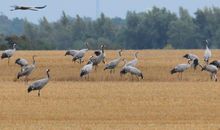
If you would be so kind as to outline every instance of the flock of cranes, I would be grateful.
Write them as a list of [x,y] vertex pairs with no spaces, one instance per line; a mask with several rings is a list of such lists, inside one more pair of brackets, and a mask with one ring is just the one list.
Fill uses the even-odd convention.
[[[94,55],[90,56],[87,63],[80,68],[80,73],[79,75],[82,79],[84,76],[84,78],[89,80],[89,75],[92,73],[93,67],[96,72],[98,67],[99,63],[103,63],[105,64],[104,71],[109,70],[110,74],[115,72],[115,68],[117,68],[120,62],[124,62],[124,64],[120,71],[120,76],[122,77],[123,75],[130,74],[133,80],[133,76],[135,76],[138,80],[144,78],[143,73],[135,66],[138,62],[138,53],[137,51],[134,55],[134,59],[130,61],[128,61],[124,58],[122,58],[122,50],[117,51],[118,55],[115,59],[113,59],[107,63],[105,63],[105,46],[101,44],[100,50],[96,50],[94,51]],[[201,67],[201,71],[206,71],[210,73],[210,78],[213,80],[218,81],[217,76],[218,68],[220,68],[220,61],[216,60],[213,61],[209,63],[211,56],[211,52],[209,48],[208,47],[208,41],[206,41],[206,49],[204,55],[204,60],[205,64],[201,65],[199,61],[199,57],[197,55],[189,53],[184,55],[183,57],[189,60],[188,61],[188,62],[183,64],[179,64],[173,68],[170,72],[172,74],[179,73],[178,78],[182,80],[182,73],[186,70],[190,68],[194,68],[196,71],[197,67],[197,66]],[[36,55],[31,56],[33,60],[32,64],[28,64],[30,63],[26,60],[27,59],[21,58],[16,59],[15,63],[20,66],[20,70],[17,74],[17,79],[19,79],[23,76],[25,78],[25,82],[28,83],[28,76],[32,74],[36,67],[35,62],[36,64],[35,59]],[[72,61],[75,62],[80,63],[80,64],[84,63],[84,58],[87,51],[88,53],[89,47],[87,42],[86,44],[87,48],[79,50],[67,50],[64,56],[68,55],[72,56]],[[40,91],[48,82],[50,78],[49,71],[51,70],[47,69],[46,70],[46,74],[47,74],[46,78],[40,79],[30,84],[27,91],[30,92],[33,90],[38,90],[38,96],[40,96]],[[3,51],[1,58],[3,59],[7,58],[8,60],[8,65],[10,61],[11,56],[12,57],[16,50],[16,44],[13,44],[13,48]]]
[[[135,67],[138,61],[137,57],[138,53],[137,51],[134,55],[134,59],[130,61],[126,62],[128,61],[122,57],[122,50],[117,51],[118,55],[119,56],[105,64],[105,57],[106,57],[104,47],[106,46],[102,45],[101,46],[100,50],[96,50],[94,51],[94,55],[90,56],[90,57],[87,63],[81,68],[79,76],[83,78],[84,77],[88,79],[89,79],[90,72],[91,74],[94,67],[95,71],[97,71],[98,66],[100,63],[104,63],[105,65],[104,70],[109,70],[110,73],[115,73],[115,68],[118,67],[119,63],[124,60],[124,64],[121,69],[120,74],[121,76],[130,73],[132,77],[136,76],[138,80],[140,76],[143,80],[143,75],[141,71],[137,68]],[[26,83],[28,83],[28,76],[32,74],[36,67],[35,62],[36,64],[35,60],[36,55],[32,56],[33,61],[31,65],[27,60],[23,58],[19,58],[15,60],[15,64],[19,65],[21,69],[20,70],[17,74],[17,79],[19,79],[22,77],[24,77]],[[72,60],[73,62],[77,62],[81,64],[84,62],[85,53],[89,50],[88,43],[86,43],[87,48],[79,50],[70,50],[66,51],[65,56],[68,55],[72,56]],[[40,96],[40,91],[48,82],[50,77],[49,73],[49,69],[46,70],[47,74],[46,78],[40,79],[30,84],[27,91],[30,92],[33,90],[38,90],[38,96]],[[2,54],[1,58],[3,59],[7,58],[8,60],[8,65],[10,61],[11,56],[12,57],[16,50],[16,44],[13,44],[13,49],[9,49],[2,52]]]
[[211,56],[212,56],[211,51],[208,47],[208,42],[206,39],[206,49],[204,53],[204,59],[205,65],[201,65],[199,62],[199,57],[197,55],[189,53],[190,54],[185,54],[183,57],[187,59],[188,59],[188,63],[180,64],[179,64],[173,68],[170,72],[171,74],[178,73],[179,73],[178,78],[181,79],[182,79],[182,73],[186,70],[192,67],[195,69],[197,68],[197,66],[201,67],[201,71],[206,71],[210,73],[210,76],[211,80],[215,80],[216,81],[218,80],[217,77],[218,68],[220,68],[220,61],[216,60],[213,61],[209,63]]

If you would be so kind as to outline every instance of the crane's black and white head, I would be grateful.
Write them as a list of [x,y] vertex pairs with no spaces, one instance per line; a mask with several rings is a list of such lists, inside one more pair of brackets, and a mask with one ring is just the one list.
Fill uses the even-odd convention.
[[135,52],[135,57],[137,58],[139,52]]
[[46,72],[49,73],[50,71],[50,69],[46,69]]
[[123,74],[124,76],[127,72],[125,68],[122,68],[121,72],[120,70],[120,76],[122,77]]
[[205,41],[204,39],[204,42],[206,46],[206,49],[209,45],[210,47],[210,43],[207,38]]
[[50,74],[49,76],[50,69],[46,69],[46,71],[48,78],[50,78]]
[[17,62],[18,64],[21,59],[19,58],[17,60],[16,58],[15,65]]
[[187,59],[189,59],[189,54],[185,54],[183,57]]
[[68,55],[70,55],[70,51],[68,51],[70,50],[66,51],[65,56]]
[[16,44],[14,42],[13,47],[13,49],[16,49]]

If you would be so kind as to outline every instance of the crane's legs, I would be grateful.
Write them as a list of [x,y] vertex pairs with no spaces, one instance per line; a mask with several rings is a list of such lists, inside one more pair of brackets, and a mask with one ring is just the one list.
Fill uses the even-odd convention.
[[40,90],[38,90],[38,96],[40,96]]
[[211,81],[213,78],[213,74],[210,74]]
[[215,78],[216,83],[218,79],[217,78],[216,74],[215,75],[214,74]]
[[89,77],[89,73],[88,76],[88,81],[90,78]]
[[139,81],[139,77],[136,75],[137,80]]
[[8,66],[9,64],[10,58],[8,58]]
[[181,81],[182,79],[182,71],[181,73]]
[[28,76],[25,76],[25,83],[28,84]]

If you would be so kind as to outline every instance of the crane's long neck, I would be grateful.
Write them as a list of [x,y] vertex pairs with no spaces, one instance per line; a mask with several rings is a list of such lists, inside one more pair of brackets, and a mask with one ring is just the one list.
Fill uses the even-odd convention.
[[124,67],[127,63],[127,60],[125,59],[123,59],[124,63],[123,65]]
[[102,48],[102,53],[104,53],[104,46],[102,46],[102,47],[101,50]]
[[16,49],[16,45],[14,43],[13,48],[14,52]]
[[50,76],[49,71],[47,71],[47,77],[49,80]]
[[121,51],[118,52],[118,57],[121,58]]
[[33,58],[33,63],[35,66],[35,56],[31,57]]
[[86,46],[89,51],[89,46],[87,41]]
[[206,49],[209,49],[207,43],[206,45]]
[[137,51],[134,56],[135,58],[136,60],[137,58],[137,53],[138,55]]

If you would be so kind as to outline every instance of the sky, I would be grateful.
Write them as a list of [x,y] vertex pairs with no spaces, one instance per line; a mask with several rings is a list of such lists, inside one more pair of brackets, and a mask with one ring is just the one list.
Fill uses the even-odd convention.
[[[164,7],[168,9],[173,12],[178,13],[179,6],[181,6],[189,10],[191,16],[198,8],[211,7],[215,6],[220,7],[220,0],[1,0],[0,9],[0,13],[6,15],[11,19],[17,17],[21,18],[25,18],[29,21],[34,23],[38,23],[40,19],[44,16],[51,22],[59,19],[63,11],[65,11],[67,15],[71,16],[75,16],[78,14],[83,17],[83,16],[90,17],[94,19],[98,16],[96,16],[97,12],[96,7],[97,6],[96,1],[99,1],[99,12],[103,12],[106,16],[111,17],[118,17],[125,18],[127,11],[132,11],[141,12],[146,11],[150,9],[154,6],[160,7]],[[29,6],[39,6],[48,5],[45,9],[38,11],[10,11],[12,5]]]

